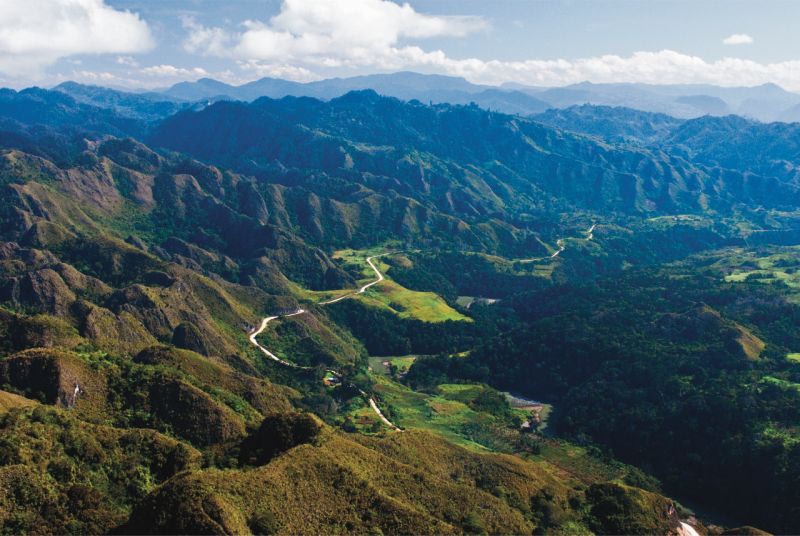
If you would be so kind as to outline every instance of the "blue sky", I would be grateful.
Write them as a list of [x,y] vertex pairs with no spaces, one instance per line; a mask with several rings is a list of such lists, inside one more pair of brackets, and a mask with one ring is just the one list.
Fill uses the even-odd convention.
[[800,42],[796,30],[800,1],[685,0],[412,0],[408,3],[385,0],[1,0],[0,5],[0,84],[8,86],[51,85],[67,80],[126,88],[157,88],[206,76],[237,84],[266,76],[305,81],[328,77],[405,70],[462,76],[476,83],[501,84],[506,82],[550,86],[581,82],[709,83],[730,86],[775,83],[800,92]]

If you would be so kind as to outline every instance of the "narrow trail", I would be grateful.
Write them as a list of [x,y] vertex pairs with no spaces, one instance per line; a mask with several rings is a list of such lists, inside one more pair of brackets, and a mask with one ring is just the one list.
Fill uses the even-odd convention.
[[[260,326],[249,335],[250,342],[269,358],[282,365],[299,370],[310,370],[314,367],[303,366],[284,360],[280,358],[263,346],[257,340],[257,336],[261,334],[270,322],[277,319],[295,316],[307,313],[308,311],[299,307],[298,309],[290,313],[272,316],[263,318]],[[322,306],[328,305],[359,294],[363,294],[370,287],[384,280],[384,276],[372,262],[375,258],[391,254],[391,252],[381,254],[372,256],[365,260],[376,275],[376,280],[364,285],[354,292],[329,300],[317,303]],[[391,422],[382,412],[375,401],[373,397],[368,396],[366,392],[359,389],[360,394],[367,399],[370,407],[385,424],[395,431],[404,431]],[[340,372],[330,369],[326,371],[340,378],[342,377]]]
[[367,258],[366,261],[375,274],[376,276],[376,280],[361,287],[358,290],[327,301],[318,302],[318,305],[328,305],[345,299],[357,294],[362,294],[370,287],[384,280],[384,276],[382,274],[377,268],[372,261],[373,259],[391,254],[391,252],[381,254],[372,256]]
[[550,258],[554,258],[558,256],[559,254],[565,250],[564,241],[563,239],[558,239],[556,243],[559,249],[550,256]]
[[[556,242],[557,250],[548,257],[544,257],[525,259],[521,259],[514,261],[521,263],[529,263],[543,260],[547,258],[554,258],[559,256],[566,248],[565,239],[560,237]],[[593,240],[594,237],[593,234],[597,224],[596,223],[591,225],[591,227],[585,231],[586,235],[586,240]]]

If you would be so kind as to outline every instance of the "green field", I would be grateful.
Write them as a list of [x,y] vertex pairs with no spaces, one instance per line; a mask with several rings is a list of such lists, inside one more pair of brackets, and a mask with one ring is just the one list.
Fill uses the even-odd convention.
[[398,373],[406,373],[413,363],[417,358],[417,356],[384,357],[373,357],[375,356],[369,358],[369,364],[375,374],[389,375],[389,369],[383,362],[390,362],[396,369]]
[[800,303],[800,250],[800,246],[776,246],[773,253],[767,255],[739,248],[728,250],[725,255],[715,262],[712,266],[724,273],[724,280],[728,282],[754,282],[762,284],[783,283],[790,289],[789,300]]
[[[389,410],[392,414],[390,419],[403,429],[419,429],[428,431],[471,450],[479,452],[495,451],[504,452],[515,452],[515,441],[521,436],[526,436],[534,441],[540,449],[538,453],[523,455],[539,462],[543,470],[551,474],[587,482],[611,480],[624,481],[627,476],[638,471],[624,464],[603,462],[594,457],[584,448],[556,438],[535,434],[520,434],[506,425],[499,423],[497,418],[487,413],[470,408],[468,404],[472,401],[486,388],[480,385],[468,384],[442,384],[437,386],[436,394],[416,392],[386,377],[374,377],[374,390],[381,400],[380,405],[384,411]],[[366,415],[366,404],[352,411],[354,416]]]
[[441,395],[430,395],[412,390],[384,377],[375,377],[374,390],[383,401],[391,407],[393,422],[402,428],[424,429],[437,434],[453,442],[473,450],[486,451],[486,447],[471,439],[464,429],[465,425],[480,421],[482,415],[470,408],[464,402],[449,399]]
[[[389,264],[383,263],[380,257],[372,261],[385,277],[383,281],[369,288],[365,293],[356,295],[351,299],[357,299],[368,305],[388,310],[403,318],[411,318],[428,322],[459,321],[473,321],[468,317],[463,315],[448,305],[441,297],[434,293],[416,291],[408,289],[391,280]],[[333,258],[341,261],[346,268],[355,268],[362,277],[358,281],[358,287],[362,286],[375,280],[375,273],[366,262],[366,258],[386,251],[385,247],[361,250],[340,250],[334,253]],[[337,293],[326,293],[324,298],[329,299],[347,292],[341,291]]]
[[[517,428],[509,426],[508,422],[487,412],[474,409],[469,405],[488,388],[475,384],[439,384],[434,394],[414,391],[384,376],[375,378],[374,390],[382,402],[381,407],[390,409],[392,421],[402,428],[427,430],[465,447],[481,451],[491,450],[511,452],[519,435]],[[528,415],[524,412],[513,411],[520,416],[520,422]]]
[[784,389],[792,389],[800,391],[800,383],[798,383],[783,379],[772,376],[764,376],[761,380],[762,383],[764,383],[776,385]]

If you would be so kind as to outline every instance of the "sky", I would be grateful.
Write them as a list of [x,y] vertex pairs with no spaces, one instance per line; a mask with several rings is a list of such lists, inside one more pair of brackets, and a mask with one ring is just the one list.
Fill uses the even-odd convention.
[[800,93],[800,41],[795,26],[800,17],[800,2],[792,0],[410,0],[406,2],[387,0],[0,0],[0,85],[17,88],[35,85],[50,87],[66,80],[129,89],[158,89],[182,81],[208,77],[237,85],[266,76],[302,81],[399,71],[412,71],[464,77],[471,82],[494,85],[513,83],[535,86],[558,86],[581,82],[704,83],[726,86],[749,86],[772,83]]

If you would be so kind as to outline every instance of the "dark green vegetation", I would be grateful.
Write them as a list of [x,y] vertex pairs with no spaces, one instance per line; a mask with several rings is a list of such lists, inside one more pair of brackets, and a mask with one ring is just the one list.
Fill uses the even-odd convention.
[[[800,487],[800,376],[795,236],[798,193],[789,146],[769,146],[782,168],[730,159],[722,141],[736,119],[687,121],[611,108],[568,109],[537,121],[486,111],[475,106],[423,105],[356,91],[328,102],[305,98],[215,103],[203,109],[154,96],[66,85],[58,93],[38,89],[0,94],[0,428],[0,524],[7,533],[574,533],[677,533],[691,513],[666,496],[685,499],[736,524],[796,533]],[[247,334],[265,318],[299,310],[306,313],[272,319],[257,342],[297,368],[279,364],[251,345]],[[386,252],[374,262],[386,279],[359,294],[328,304],[376,278],[364,258]],[[746,136],[768,138],[780,127],[747,123]],[[512,408],[498,389],[539,401]],[[367,403],[371,399],[404,432],[392,431]]]
[[405,379],[413,386],[433,385],[456,378],[484,382],[554,403],[558,431],[580,442],[591,441],[607,446],[615,456],[653,472],[673,494],[721,509],[734,508],[743,518],[767,527],[791,527],[797,515],[800,450],[796,428],[800,415],[800,392],[794,387],[800,378],[800,369],[784,357],[800,343],[795,325],[800,309],[786,300],[786,290],[761,283],[727,284],[717,271],[698,268],[706,258],[658,268],[631,271],[611,279],[599,279],[588,285],[557,286],[538,292],[517,295],[510,301],[521,321],[519,326],[476,347],[466,358],[418,358]]

